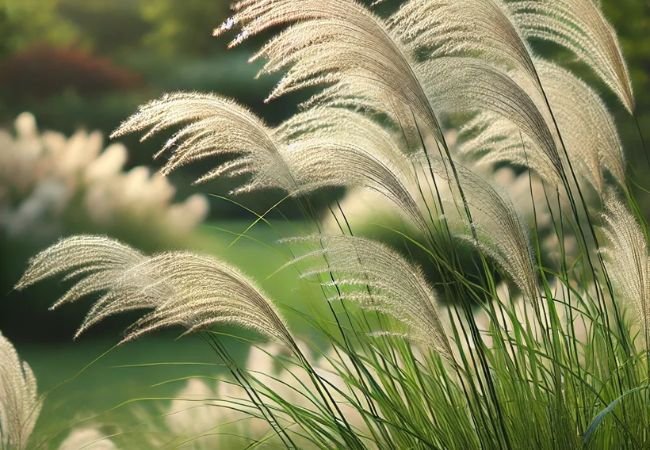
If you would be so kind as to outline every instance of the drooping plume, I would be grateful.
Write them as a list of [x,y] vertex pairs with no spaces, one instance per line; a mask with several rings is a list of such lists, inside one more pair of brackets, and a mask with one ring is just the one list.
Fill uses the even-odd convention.
[[617,96],[631,114],[636,107],[629,73],[615,32],[604,16],[598,5],[592,0],[513,0],[507,3],[519,25],[527,37],[544,39],[558,44],[568,49],[588,65]]
[[[465,226],[473,227],[477,239],[469,233],[464,238],[495,261],[508,275],[522,292],[524,297],[534,302],[538,297],[538,291],[535,264],[526,229],[515,208],[505,193],[500,192],[482,177],[461,165],[456,165],[460,186],[462,186],[472,218],[472,223]],[[449,171],[445,167],[441,159],[433,159],[432,165],[436,174],[442,178],[449,178]],[[453,220],[463,220],[467,222],[467,218],[462,212],[456,215],[447,214]],[[457,186],[452,186],[451,198],[458,198]]]
[[623,148],[614,121],[605,104],[594,90],[570,72],[552,63],[537,61],[537,66],[552,109],[556,119],[569,156],[574,164],[580,166],[577,170],[582,177],[589,181],[600,194],[604,193],[604,185],[603,174],[606,169],[621,186],[625,186],[625,164]]
[[395,142],[393,136],[376,123],[359,113],[339,108],[315,107],[293,117],[278,127],[278,132],[283,134],[290,141],[291,157],[296,161],[300,161],[299,166],[305,180],[310,180],[310,189],[326,186],[336,186],[359,187],[377,192],[396,205],[401,213],[425,234],[428,224],[410,188],[415,184],[417,179],[412,162]]
[[[605,189],[603,174],[606,169],[621,186],[625,186],[625,164],[623,151],[614,120],[600,97],[586,84],[570,72],[546,61],[534,60],[558,125],[567,153],[577,173],[602,194]],[[547,180],[559,180],[548,160],[540,157],[544,152],[537,141],[532,139],[513,123],[505,120],[493,112],[484,111],[466,123],[461,130],[461,135],[470,136],[459,145],[459,151],[485,163],[508,162],[528,167]],[[561,147],[559,136],[554,129],[553,120],[545,106],[545,100],[526,77],[511,73],[513,80],[528,93],[552,133],[556,149]]]
[[182,125],[181,129],[172,136],[156,156],[170,151],[171,156],[163,168],[163,173],[168,173],[182,166],[200,159],[223,155],[236,155],[233,159],[221,163],[197,180],[199,182],[210,180],[220,176],[252,175],[251,180],[236,190],[245,191],[276,186],[291,192],[297,190],[297,181],[293,179],[292,169],[287,166],[287,160],[282,153],[283,145],[274,134],[272,129],[250,111],[231,100],[220,96],[196,93],[175,93],[141,106],[138,112],[123,123],[112,135],[114,137],[137,131],[147,131],[142,140],[171,127]]
[[453,359],[449,342],[439,317],[436,296],[419,269],[408,262],[401,255],[378,242],[363,238],[348,236],[311,236],[303,239],[319,242],[322,247],[318,250],[298,257],[295,261],[319,262],[310,270],[304,273],[304,277],[333,272],[336,281],[323,283],[327,285],[334,284],[342,288],[336,299],[353,301],[367,309],[380,311],[395,318],[408,327],[410,337],[431,347],[448,359]]
[[[605,222],[604,230],[608,243],[602,250],[607,262],[607,268],[615,288],[620,293],[621,299],[631,304],[634,309],[634,317],[645,332],[645,337],[647,341],[650,331],[650,259],[648,253],[648,245],[640,225],[627,207],[611,192],[605,203],[605,212],[603,217]],[[650,343],[646,341],[646,346],[650,345]]]
[[102,293],[101,297],[94,303],[78,331],[78,335],[94,324],[110,316],[132,310],[149,310],[129,328],[124,339],[126,341],[160,328],[178,325],[185,327],[188,333],[220,323],[232,323],[254,330],[292,347],[292,337],[272,302],[245,276],[235,269],[213,258],[184,252],[169,252],[151,256],[145,256],[129,247],[107,237],[82,235],[64,239],[42,252],[34,258],[16,288],[21,289],[58,273],[67,273],[66,278],[79,280],[53,307],[96,293]]
[[390,19],[391,29],[413,48],[427,53],[433,59],[446,56],[480,56],[487,61],[509,68],[520,68],[532,78],[536,78],[530,50],[523,36],[503,0],[443,0],[433,1],[409,0]]
[[286,70],[285,74],[269,98],[309,86],[329,85],[324,92],[315,96],[310,103],[345,105],[386,113],[399,123],[412,127],[417,121],[438,139],[442,138],[440,127],[414,70],[414,60],[409,49],[403,46],[385,22],[362,5],[352,0],[304,0],[297,5],[294,0],[239,1],[235,7],[236,13],[214,33],[218,35],[235,24],[242,28],[233,45],[274,26],[287,25],[286,29],[268,42],[255,57],[267,60],[262,73]]
[[543,179],[560,186],[561,180],[556,168],[542,150],[512,122],[498,116],[495,112],[483,111],[465,123],[460,129],[461,142],[456,146],[456,152],[481,164],[492,165],[506,162],[520,166],[527,167],[535,172]]
[[0,447],[21,450],[27,448],[28,441],[38,418],[43,403],[37,392],[37,383],[31,368],[25,361],[21,361],[13,345],[0,332]]
[[538,108],[530,93],[522,88],[507,74],[475,58],[445,57],[421,63],[421,71],[428,74],[427,80],[428,91],[433,103],[448,112],[489,112],[491,117],[499,119],[497,129],[489,130],[493,137],[504,131],[504,119],[513,125],[509,129],[513,131],[517,130],[518,137],[522,134],[535,143],[536,158],[543,159],[545,170],[554,172],[559,180],[563,172],[562,163],[553,135],[544,116],[543,109]]

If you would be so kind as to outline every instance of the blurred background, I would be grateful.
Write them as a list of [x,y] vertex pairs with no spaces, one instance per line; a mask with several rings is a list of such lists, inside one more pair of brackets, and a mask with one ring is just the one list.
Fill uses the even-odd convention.
[[[200,163],[167,179],[157,175],[151,158],[165,137],[140,143],[134,135],[111,142],[107,136],[141,104],[170,91],[210,91],[233,97],[274,125],[291,115],[306,93],[263,104],[277,77],[255,77],[259,65],[246,62],[263,37],[227,51],[227,40],[211,38],[211,31],[229,15],[229,2],[222,0],[0,0],[0,183],[0,331],[10,338],[34,369],[43,389],[49,389],[73,376],[118,341],[118,332],[130,318],[110,320],[74,344],[71,338],[89,304],[72,305],[50,313],[48,308],[65,287],[59,282],[44,283],[23,293],[12,291],[30,256],[63,236],[79,233],[109,234],[148,252],[184,248],[220,255],[256,278],[273,297],[291,309],[319,308],[319,291],[313,286],[296,283],[295,274],[286,272],[268,277],[290,257],[275,242],[281,237],[302,233],[310,227],[287,201],[270,215],[271,225],[257,225],[247,232],[252,238],[236,238],[262,213],[284,197],[280,191],[226,198],[230,185],[221,181],[193,188],[190,181],[208,168]],[[68,411],[97,411],[110,408],[122,400],[146,395],[156,382],[189,374],[187,366],[169,365],[162,368],[126,368],[117,366],[165,361],[216,362],[210,351],[200,340],[188,337],[175,342],[173,334],[151,338],[110,352],[75,379],[52,392],[39,426],[56,430]],[[650,17],[646,0],[601,0],[604,11],[619,34],[634,83],[640,129],[650,140]],[[616,117],[634,175],[642,179],[648,169],[635,123],[604,89],[600,89]],[[550,54],[591,81],[593,77],[561,49],[535,43],[537,52]],[[312,199],[318,211],[343,192],[327,191]],[[390,11],[399,1],[385,1],[379,13]],[[650,212],[646,194],[640,200]],[[155,395],[167,392],[159,387]]]

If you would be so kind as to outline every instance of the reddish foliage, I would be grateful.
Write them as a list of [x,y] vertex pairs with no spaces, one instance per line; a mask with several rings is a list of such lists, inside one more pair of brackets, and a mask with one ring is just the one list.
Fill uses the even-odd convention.
[[71,88],[83,95],[98,93],[104,91],[130,89],[141,84],[140,76],[123,68],[118,67],[108,59],[95,56],[81,50],[56,48],[43,45],[39,45],[13,55],[0,63],[0,84],[5,92],[15,96],[43,98],[59,92],[66,89]]

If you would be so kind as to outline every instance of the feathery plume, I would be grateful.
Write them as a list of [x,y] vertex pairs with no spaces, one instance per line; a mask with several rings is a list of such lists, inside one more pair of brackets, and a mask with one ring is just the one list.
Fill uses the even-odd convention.
[[588,65],[617,96],[631,114],[636,107],[629,73],[615,32],[594,0],[512,0],[508,5],[515,19],[527,37],[538,38],[554,42],[568,49]]
[[213,258],[182,252],[168,252],[148,257],[129,247],[109,238],[98,236],[77,236],[65,239],[45,250],[34,258],[16,288],[21,289],[58,273],[67,272],[66,279],[79,279],[76,283],[53,307],[99,292],[104,293],[93,305],[78,331],[77,336],[91,326],[109,316],[127,311],[143,309],[151,310],[129,327],[123,342],[131,340],[143,334],[165,327],[180,325],[187,329],[187,333],[219,323],[233,323],[259,332],[291,347],[293,340],[284,322],[270,300],[246,277],[235,269]]
[[614,284],[624,299],[632,303],[636,313],[635,318],[645,332],[646,346],[650,346],[647,341],[650,330],[650,262],[647,241],[639,224],[627,207],[611,192],[605,201],[604,225],[604,232],[609,245],[603,247],[602,251],[608,263],[608,271]]
[[411,161],[396,144],[392,136],[378,124],[359,113],[343,109],[327,107],[316,107],[293,117],[279,127],[278,131],[284,134],[287,140],[296,139],[289,146],[292,150],[290,154],[300,171],[301,179],[308,180],[310,190],[325,186],[336,186],[359,187],[377,192],[393,203],[417,227],[426,234],[428,225],[417,202],[408,187],[416,184],[416,175]]
[[625,164],[623,148],[613,118],[604,103],[593,89],[570,72],[554,64],[536,60],[539,73],[568,152],[572,162],[581,166],[576,171],[591,184],[602,195],[604,191],[603,170],[607,170],[621,186],[625,186]]
[[[527,231],[514,206],[506,194],[498,190],[482,177],[461,165],[457,164],[457,171],[460,185],[462,186],[473,221],[470,225],[475,230],[477,239],[470,235],[463,238],[491,257],[510,277],[522,292],[525,298],[534,301],[538,296],[537,284],[533,253],[529,243]],[[448,172],[440,158],[432,160],[432,166],[437,176],[449,179]],[[457,219],[467,219],[464,214],[448,216]],[[459,193],[452,191],[451,198],[457,198]],[[451,187],[456,190],[456,186]]]
[[426,81],[434,103],[446,111],[472,111],[477,112],[488,111],[514,124],[519,130],[536,144],[536,148],[540,149],[546,161],[544,166],[553,169],[559,176],[562,172],[562,163],[554,139],[543,114],[529,94],[523,89],[507,74],[475,58],[465,58],[447,57],[421,63],[421,72],[429,74]]
[[[603,171],[608,170],[619,184],[625,186],[625,164],[623,150],[613,118],[599,96],[586,84],[570,72],[551,63],[536,58],[535,62],[548,99],[559,126],[568,154],[577,173],[586,180],[602,195],[605,189]],[[483,111],[465,124],[460,133],[471,137],[459,144],[459,152],[478,158],[484,163],[509,162],[529,167],[545,179],[561,182],[548,160],[540,157],[544,152],[538,141],[525,134],[512,122],[507,121],[491,111]],[[545,100],[539,92],[535,91],[532,81],[512,71],[512,79],[528,93],[552,133],[556,149],[560,146],[559,137],[553,128],[553,120],[545,106]],[[583,130],[592,130],[588,134]]]
[[427,283],[420,269],[407,262],[402,256],[382,244],[368,239],[349,236],[319,236],[300,238],[306,240],[317,241],[322,244],[322,248],[299,256],[292,262],[315,259],[323,255],[327,261],[307,272],[302,276],[311,276],[331,272],[336,274],[335,281],[323,284],[339,286],[341,294],[334,299],[348,300],[356,302],[367,309],[380,311],[394,317],[409,328],[411,338],[429,346],[449,360],[453,360],[451,348],[438,314],[437,300],[433,291]]
[[535,67],[531,58],[532,53],[509,10],[502,0],[445,0],[431,1],[411,0],[403,4],[400,8],[389,20],[392,30],[401,37],[403,41],[415,49],[426,52],[430,58],[449,56],[461,56],[480,55],[491,62],[500,62],[507,68],[520,67],[535,80]]
[[560,185],[562,181],[555,166],[538,146],[512,122],[499,116],[495,113],[488,111],[482,111],[469,120],[461,127],[459,132],[462,138],[461,142],[456,146],[455,151],[459,154],[472,159],[482,165],[493,165],[505,162],[528,168],[534,171],[542,178],[552,184]]
[[14,448],[20,450],[27,448],[28,441],[38,418],[42,405],[42,401],[38,395],[36,379],[28,363],[21,361],[11,342],[0,333],[0,448]]
[[307,103],[347,105],[387,113],[397,122],[412,127],[418,121],[438,138],[442,138],[440,127],[414,70],[415,61],[409,49],[403,46],[385,22],[362,5],[352,0],[304,0],[297,8],[294,0],[239,1],[235,6],[235,14],[214,32],[217,36],[236,23],[242,31],[230,45],[236,45],[249,37],[276,25],[289,25],[286,29],[268,42],[252,59],[263,58],[267,61],[260,73],[269,73],[284,69],[288,70],[267,100],[306,87],[320,85],[332,85]]
[[196,160],[219,155],[236,155],[234,159],[221,163],[197,180],[197,182],[207,181],[220,176],[233,176],[252,174],[252,179],[246,184],[238,188],[236,192],[241,192],[270,187],[279,187],[289,191],[296,191],[296,182],[292,177],[292,172],[280,151],[283,144],[279,142],[272,129],[252,113],[232,100],[219,96],[197,93],[177,93],[167,95],[141,106],[138,112],[125,121],[113,132],[112,138],[136,131],[147,131],[142,140],[146,139],[169,127],[183,125],[181,129],[173,135],[156,155],[157,157],[168,151],[173,152],[161,171],[165,174]]

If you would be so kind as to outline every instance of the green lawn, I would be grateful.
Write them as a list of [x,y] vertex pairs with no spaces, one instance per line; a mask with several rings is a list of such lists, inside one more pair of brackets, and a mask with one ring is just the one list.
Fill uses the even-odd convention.
[[[71,427],[87,424],[103,424],[108,431],[130,429],[139,430],[140,424],[133,422],[132,413],[135,404],[149,409],[163,403],[145,399],[163,399],[172,395],[183,386],[183,381],[172,380],[193,376],[218,377],[221,370],[219,362],[208,346],[199,337],[191,336],[177,341],[174,335],[168,334],[146,338],[111,350],[116,339],[81,341],[73,344],[54,344],[50,346],[23,346],[20,350],[23,357],[32,365],[39,383],[39,389],[47,395],[43,410],[35,433],[36,443],[43,439],[52,446],[66,435]],[[232,343],[231,348],[233,353],[242,357],[246,354],[245,346]],[[146,365],[143,367],[127,367],[133,365]],[[101,359],[95,359],[108,351]]]
[[[221,369],[217,357],[199,335],[176,339],[180,331],[174,330],[139,340],[116,348],[112,348],[119,339],[118,335],[97,340],[81,338],[76,342],[18,346],[19,353],[35,370],[41,392],[48,393],[35,435],[53,445],[67,435],[71,425],[87,423],[108,424],[108,431],[114,428],[137,430],[139,425],[131,415],[134,403],[146,407],[162,403],[145,400],[167,398],[183,386],[183,381],[172,380],[194,376],[218,377]],[[194,251],[215,255],[235,265],[255,279],[286,313],[294,332],[304,338],[314,341],[315,337],[303,320],[296,320],[294,310],[299,310],[313,317],[322,317],[321,313],[326,306],[319,287],[312,282],[297,282],[298,272],[291,267],[274,273],[292,257],[286,246],[277,243],[278,238],[309,233],[309,229],[301,223],[275,223],[271,226],[261,223],[249,231],[246,236],[237,239],[238,235],[249,226],[251,222],[228,222],[204,225],[190,245]],[[247,352],[247,345],[230,339],[228,345],[233,354],[243,361]],[[248,338],[255,337],[239,330],[229,330]]]

